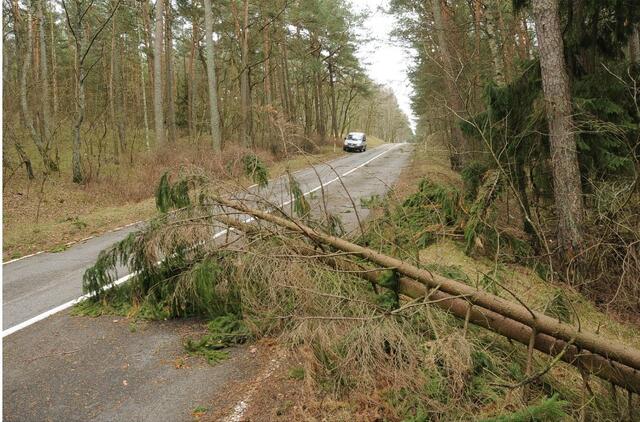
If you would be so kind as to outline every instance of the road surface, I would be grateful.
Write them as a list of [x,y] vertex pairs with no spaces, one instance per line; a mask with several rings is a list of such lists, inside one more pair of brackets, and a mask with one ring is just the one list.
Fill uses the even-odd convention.
[[[221,391],[230,380],[239,381],[255,372],[259,363],[242,348],[233,349],[231,359],[211,367],[199,359],[184,357],[182,339],[200,328],[196,322],[182,321],[143,324],[139,327],[129,320],[110,317],[91,318],[71,317],[65,309],[81,295],[81,281],[84,270],[94,263],[99,252],[135,230],[134,226],[97,237],[58,253],[43,253],[4,265],[3,290],[3,389],[5,421],[76,420],[140,421],[153,420],[192,420],[191,412],[215,393]],[[393,185],[408,162],[412,149],[409,144],[386,144],[363,153],[349,154],[325,164],[318,165],[295,173],[295,177],[304,192],[318,204],[323,193],[330,212],[340,215],[347,230],[356,230],[358,219],[365,219],[369,210],[360,207],[360,199],[383,194]],[[285,204],[290,200],[285,177],[271,182],[268,188],[260,190],[260,195],[277,204]]]

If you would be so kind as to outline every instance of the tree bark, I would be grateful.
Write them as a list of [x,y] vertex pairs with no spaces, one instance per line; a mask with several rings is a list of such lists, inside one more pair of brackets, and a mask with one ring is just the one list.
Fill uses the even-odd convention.
[[450,146],[450,160],[452,169],[460,169],[463,165],[465,159],[464,155],[466,147],[464,137],[461,130],[455,122],[458,119],[455,113],[462,113],[463,109],[461,100],[457,91],[453,78],[453,66],[448,44],[445,34],[446,29],[443,21],[440,0],[431,0],[438,45],[442,59],[445,72],[444,77],[449,99],[449,106],[452,110],[453,118]]
[[81,130],[85,115],[85,97],[84,82],[85,80],[84,53],[85,52],[83,14],[79,7],[76,7],[74,18],[74,22],[72,30],[74,34],[75,46],[75,56],[76,70],[75,74],[76,94],[75,116],[73,128],[72,161],[72,178],[73,182],[78,184],[84,181],[81,157]]
[[148,70],[150,82],[150,86],[153,87],[155,86],[155,77],[154,55],[151,36],[152,32],[150,18],[149,4],[149,0],[143,0],[142,3],[143,33],[143,37],[145,48],[145,54],[148,66]]
[[503,56],[501,49],[503,45],[500,34],[497,30],[498,14],[498,9],[500,6],[499,1],[493,1],[487,6],[491,9],[486,19],[487,31],[489,35],[488,40],[493,61],[494,78],[497,85],[501,86],[505,84],[505,74]]
[[173,22],[171,2],[168,2],[165,9],[165,46],[164,44],[165,56],[166,84],[167,118],[168,134],[169,142],[176,142],[176,126],[175,105],[174,84],[173,43],[172,28]]
[[633,27],[632,32],[630,36],[629,43],[629,49],[630,61],[636,64],[640,64],[640,32],[638,24],[634,24]]
[[[140,53],[136,47],[136,54],[138,55],[140,72],[141,91],[143,110],[144,123],[145,135],[145,146],[148,151],[150,148],[149,133],[148,110],[146,92],[146,85],[145,76],[144,61],[141,52]],[[139,45],[141,41],[139,26],[136,21],[136,33],[138,40]]]
[[155,18],[154,51],[154,67],[153,71],[154,75],[154,109],[155,131],[156,144],[160,146],[164,145],[165,141],[164,119],[161,66],[163,43],[163,8],[164,0],[156,0],[155,11]]
[[53,104],[53,121],[55,122],[57,118],[58,108],[58,97],[57,74],[57,66],[56,41],[54,29],[55,24],[52,11],[53,7],[50,7],[48,12],[49,16],[50,24],[51,52],[52,78]]
[[336,100],[335,86],[334,75],[334,70],[333,65],[331,61],[328,62],[329,78],[330,85],[331,105],[331,125],[332,135],[334,139],[338,139],[337,109]]
[[38,151],[44,164],[45,172],[50,170],[57,171],[57,166],[49,156],[48,146],[46,141],[39,136],[35,128],[29,106],[27,88],[27,79],[29,75],[31,64],[33,45],[32,27],[31,18],[31,4],[27,1],[26,5],[27,9],[26,22],[24,22],[24,30],[20,31],[27,39],[21,42],[24,51],[22,67],[22,71],[20,75],[20,96],[21,112],[23,120]]
[[195,100],[196,96],[195,81],[195,70],[196,62],[197,37],[196,33],[198,28],[194,18],[192,22],[191,43],[188,62],[188,69],[185,70],[185,77],[188,77],[187,92],[187,98],[188,130],[189,138],[192,142],[195,138],[195,127],[194,125],[196,113]]
[[205,20],[206,32],[205,36],[207,64],[208,93],[209,99],[210,126],[212,141],[212,146],[215,152],[219,152],[221,148],[220,119],[217,94],[217,84],[215,68],[213,37],[213,19],[210,0],[203,0],[205,7]]
[[17,152],[21,162],[25,166],[25,170],[27,174],[28,179],[31,180],[35,178],[33,170],[31,161],[29,157],[26,153],[21,143],[15,138],[14,145]]
[[119,160],[120,150],[117,136],[119,135],[119,131],[116,128],[118,124],[116,113],[116,104],[114,90],[114,81],[116,70],[116,21],[115,18],[112,22],[111,41],[109,68],[108,95],[110,116],[113,132],[112,139],[114,162],[118,164]]
[[533,12],[538,39],[543,89],[546,105],[554,186],[555,207],[558,218],[558,243],[564,255],[564,262],[568,263],[580,252],[582,245],[583,205],[579,166],[573,120],[569,82],[564,55],[564,48],[560,23],[558,0],[533,0]]
[[51,123],[50,118],[51,114],[50,107],[49,75],[47,61],[44,12],[44,4],[45,0],[38,0],[37,14],[39,31],[40,47],[40,69],[41,93],[42,115],[44,138],[45,144],[49,146],[51,143]]
[[241,115],[242,119],[241,134],[243,145],[248,148],[252,146],[251,131],[250,89],[249,82],[249,60],[248,56],[249,52],[248,43],[249,34],[248,13],[248,0],[244,0],[243,15],[243,27],[241,33],[242,38],[241,53],[241,87],[240,91],[241,97]]

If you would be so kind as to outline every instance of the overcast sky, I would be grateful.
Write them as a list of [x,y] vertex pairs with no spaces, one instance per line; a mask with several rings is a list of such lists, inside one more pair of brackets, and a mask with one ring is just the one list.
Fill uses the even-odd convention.
[[361,45],[359,50],[358,55],[369,75],[374,81],[392,87],[401,108],[409,118],[412,126],[415,130],[415,123],[410,104],[410,96],[413,90],[407,75],[408,68],[412,61],[410,53],[407,49],[401,47],[397,41],[392,40],[391,34],[396,24],[395,17],[384,13],[388,5],[388,0],[352,0],[352,7],[357,13],[366,10],[371,12],[369,17],[364,23],[363,28],[364,34],[372,40]]

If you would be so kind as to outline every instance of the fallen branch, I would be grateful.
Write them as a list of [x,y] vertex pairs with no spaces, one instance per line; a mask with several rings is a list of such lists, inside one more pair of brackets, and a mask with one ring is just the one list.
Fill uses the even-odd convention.
[[[449,311],[460,318],[468,318],[469,322],[489,329],[528,346],[532,331],[536,331],[534,348],[550,355],[557,355],[566,348],[562,360],[637,393],[640,393],[640,351],[598,336],[592,333],[577,330],[570,325],[538,312],[532,311],[522,306],[454,280],[433,274],[397,259],[333,236],[318,231],[299,223],[258,210],[250,208],[240,203],[222,198],[216,198],[220,204],[229,207],[304,235],[316,243],[326,244],[344,252],[350,252],[382,267],[392,268],[409,278],[401,278],[402,294],[414,298],[430,293],[430,299],[447,298],[451,296],[464,296],[464,299],[445,300],[433,304]],[[361,273],[369,280],[375,283],[376,272]],[[427,292],[436,288],[440,291]],[[476,305],[469,310],[470,304]]]

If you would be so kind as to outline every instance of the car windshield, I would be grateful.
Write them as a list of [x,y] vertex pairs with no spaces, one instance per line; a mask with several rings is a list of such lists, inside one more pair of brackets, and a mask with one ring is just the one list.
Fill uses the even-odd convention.
[[352,140],[361,140],[363,137],[363,135],[361,134],[349,133],[347,139]]

